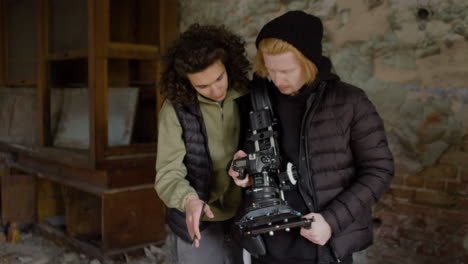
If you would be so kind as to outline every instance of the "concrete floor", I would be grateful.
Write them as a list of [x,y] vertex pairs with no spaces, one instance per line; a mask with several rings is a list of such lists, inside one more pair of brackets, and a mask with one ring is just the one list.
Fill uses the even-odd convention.
[[[136,253],[121,255],[110,261],[102,262],[87,256],[68,247],[55,243],[39,234],[30,231],[20,232],[20,237],[17,243],[13,244],[4,241],[0,241],[0,264],[171,264],[166,255],[168,244],[161,247],[151,245]],[[354,263],[359,264],[368,264],[365,250],[354,254]],[[2,226],[0,224],[0,230],[3,230]]]
[[120,256],[115,260],[102,262],[96,259],[90,258],[84,254],[75,251],[69,248],[61,246],[42,236],[33,232],[22,232],[18,241],[14,245],[5,241],[0,241],[0,264],[125,264],[169,264],[166,260],[163,247],[150,246],[144,249],[141,254],[125,255]]

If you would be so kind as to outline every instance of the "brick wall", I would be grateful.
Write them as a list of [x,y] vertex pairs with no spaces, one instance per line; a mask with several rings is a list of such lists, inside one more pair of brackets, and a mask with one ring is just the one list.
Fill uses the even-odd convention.
[[464,135],[463,143],[458,146],[453,146],[443,154],[435,166],[428,168],[417,174],[411,174],[398,168],[390,191],[375,209],[377,217],[381,219],[382,225],[376,229],[376,244],[366,252],[370,263],[399,263],[410,263],[414,264],[425,263],[468,263],[468,135]]

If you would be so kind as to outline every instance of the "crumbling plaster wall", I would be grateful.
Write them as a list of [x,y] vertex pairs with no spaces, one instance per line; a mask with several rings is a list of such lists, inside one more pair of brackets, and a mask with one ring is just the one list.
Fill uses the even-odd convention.
[[390,145],[396,160],[397,171],[390,193],[382,200],[383,210],[379,215],[383,222],[377,245],[378,250],[367,254],[374,257],[375,263],[445,263],[468,263],[468,1],[463,0],[239,0],[180,0],[180,27],[182,31],[195,22],[203,24],[224,24],[245,38],[248,57],[253,58],[256,50],[254,44],[255,38],[261,27],[271,19],[289,10],[303,10],[320,17],[325,25],[324,42],[324,53],[331,58],[335,71],[345,81],[365,90],[378,109],[385,122]]
[[245,38],[248,55],[251,59],[256,51],[254,44],[255,37],[263,24],[288,10],[300,9],[321,17],[325,25],[324,44],[324,53],[331,58],[335,70],[345,81],[363,88],[369,95],[384,119],[393,151],[401,166],[412,172],[420,171],[424,167],[432,166],[449,145],[460,143],[463,135],[468,132],[468,103],[468,1],[447,1],[437,0],[427,1],[405,0],[328,0],[316,1],[294,0],[186,0],[180,1],[181,31],[196,22],[203,24],[224,24]]

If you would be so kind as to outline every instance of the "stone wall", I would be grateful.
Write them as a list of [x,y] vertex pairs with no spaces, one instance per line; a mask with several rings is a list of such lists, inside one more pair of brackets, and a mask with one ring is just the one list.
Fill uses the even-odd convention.
[[331,58],[335,70],[343,80],[363,88],[377,107],[384,120],[390,144],[396,160],[397,171],[391,190],[375,208],[375,215],[382,220],[382,224],[376,231],[376,243],[359,259],[359,263],[468,263],[468,2],[464,0],[322,0],[315,1],[299,0],[180,0],[180,26],[182,31],[192,23],[211,24],[224,24],[245,38],[248,56],[252,58],[255,53],[254,40],[261,26],[271,19],[289,10],[300,9],[319,16],[325,24],[324,53]]

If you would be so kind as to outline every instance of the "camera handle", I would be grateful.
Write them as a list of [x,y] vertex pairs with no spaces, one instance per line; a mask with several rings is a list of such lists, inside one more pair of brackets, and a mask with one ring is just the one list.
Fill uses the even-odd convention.
[[242,180],[246,178],[246,174],[247,162],[247,157],[246,157],[235,160],[232,160],[231,165],[232,169],[237,172],[239,173],[238,179]]
[[[288,162],[286,166],[286,171],[279,174],[279,179],[282,184],[286,186],[287,182],[291,183],[292,185],[296,185],[298,176],[296,168],[291,162]],[[239,173],[238,179],[242,180],[246,178],[246,172],[248,164],[249,157],[247,155],[246,157],[231,161],[231,166],[233,170]]]
[[290,162],[288,162],[286,166],[286,171],[278,174],[279,183],[281,184],[281,188],[287,191],[290,187],[290,185],[294,185],[293,186],[297,184],[298,174],[295,166]]

